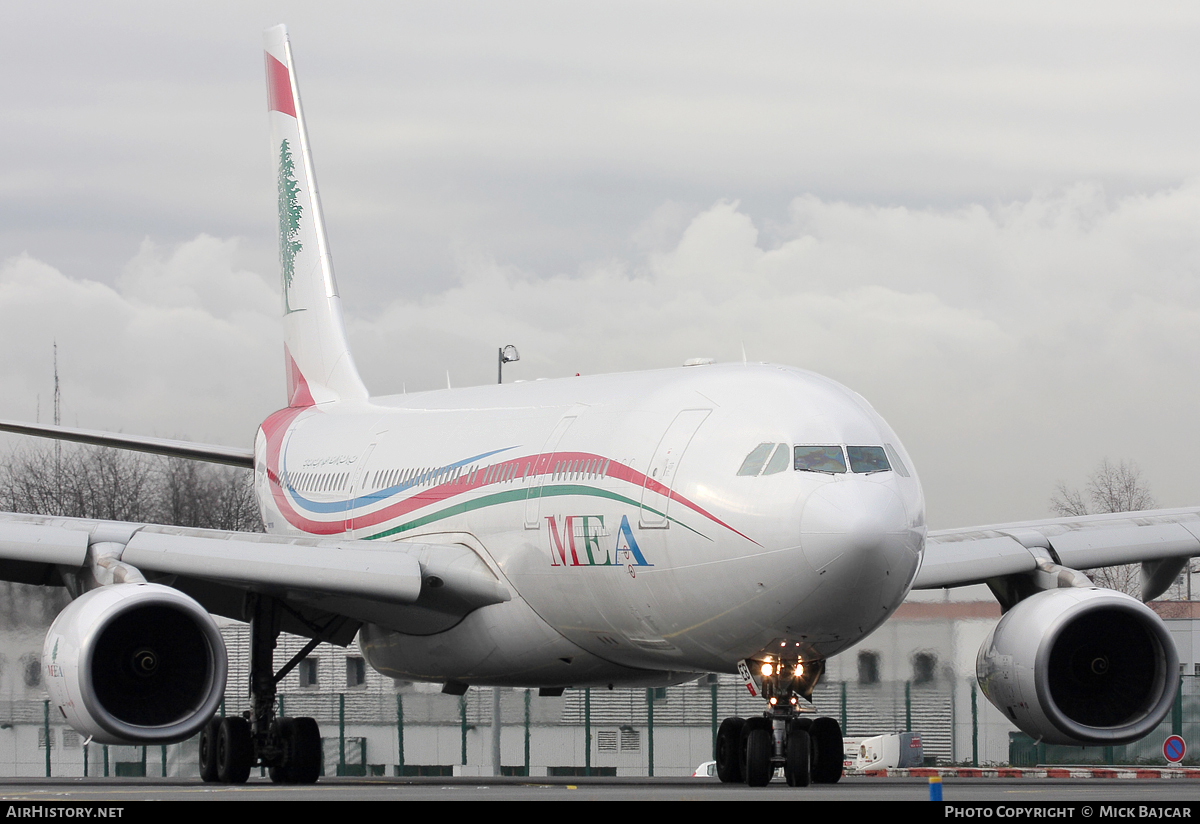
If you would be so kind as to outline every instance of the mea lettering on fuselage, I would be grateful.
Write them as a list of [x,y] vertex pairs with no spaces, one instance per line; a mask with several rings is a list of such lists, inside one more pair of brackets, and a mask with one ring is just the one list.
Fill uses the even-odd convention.
[[[601,546],[601,539],[607,536],[603,515],[574,515],[565,517],[561,532],[557,524],[557,516],[546,516],[551,566],[590,566],[653,567],[645,558],[634,535],[627,516],[623,515],[610,550]],[[581,540],[583,555],[581,559],[576,542],[577,532]]]

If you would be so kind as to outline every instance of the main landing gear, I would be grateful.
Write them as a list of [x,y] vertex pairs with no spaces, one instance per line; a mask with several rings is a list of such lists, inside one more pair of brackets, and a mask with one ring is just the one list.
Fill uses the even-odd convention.
[[202,729],[200,737],[200,771],[203,781],[237,784],[246,782],[253,766],[267,766],[272,782],[303,784],[317,782],[322,766],[322,754],[319,727],[314,719],[277,717],[274,710],[277,683],[315,648],[319,641],[311,641],[276,674],[273,667],[273,654],[279,633],[279,601],[265,596],[251,595],[248,605],[251,617],[250,690],[252,708],[245,716],[215,717]]
[[718,778],[725,783],[744,782],[750,786],[767,786],[777,767],[782,767],[788,786],[803,787],[811,783],[834,784],[842,777],[844,756],[841,726],[836,719],[799,713],[799,697],[809,698],[820,671],[804,676],[804,666],[798,662],[757,661],[752,663],[762,673],[762,691],[770,706],[763,715],[745,719],[736,717],[725,718],[718,730],[714,756]]

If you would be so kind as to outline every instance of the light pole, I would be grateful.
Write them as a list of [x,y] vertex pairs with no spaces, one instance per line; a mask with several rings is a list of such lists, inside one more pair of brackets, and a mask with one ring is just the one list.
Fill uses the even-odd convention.
[[502,370],[504,364],[519,361],[520,357],[516,348],[512,345],[508,345],[498,349],[498,384],[502,384]]

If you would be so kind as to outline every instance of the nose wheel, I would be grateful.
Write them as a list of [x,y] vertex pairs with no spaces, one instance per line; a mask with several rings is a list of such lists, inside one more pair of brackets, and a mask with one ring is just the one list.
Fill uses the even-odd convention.
[[790,717],[769,713],[746,719],[735,717],[726,718],[719,727],[714,753],[717,777],[724,783],[745,783],[750,786],[767,786],[777,768],[782,768],[788,785],[793,787],[837,783],[843,775],[844,752],[841,726],[836,719],[827,717]]
[[[762,715],[749,718],[730,717],[723,721],[718,730],[714,748],[717,776],[724,783],[745,783],[750,786],[766,786],[778,768],[782,768],[788,786],[803,787],[811,784],[830,784],[838,782],[843,775],[844,747],[841,727],[838,720],[801,711],[800,699],[811,702],[812,689],[823,670],[822,662],[809,663],[808,669],[799,661],[750,662],[761,677],[746,680],[753,690],[768,700],[768,708]],[[744,661],[739,667],[745,677],[752,671]]]
[[812,755],[812,742],[808,731],[799,726],[799,721],[792,721],[785,749],[786,753],[785,757],[784,772],[788,786],[799,787],[808,786],[812,777],[811,771]]

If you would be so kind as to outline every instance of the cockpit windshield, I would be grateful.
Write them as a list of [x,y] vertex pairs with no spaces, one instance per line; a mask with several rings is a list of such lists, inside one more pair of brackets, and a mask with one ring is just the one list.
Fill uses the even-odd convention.
[[886,471],[891,470],[884,448],[880,446],[846,446],[852,472],[858,473],[868,473]]
[[796,446],[794,450],[794,468],[798,471],[804,471],[830,473],[845,473],[847,469],[842,450],[840,446]]
[[[797,445],[791,450],[794,471],[840,474],[848,473],[865,474],[895,470],[908,477],[907,472],[897,458],[895,463],[889,462],[889,452],[895,451],[889,446]],[[789,451],[788,443],[760,443],[746,457],[738,471],[739,476],[771,475],[786,470]]]

